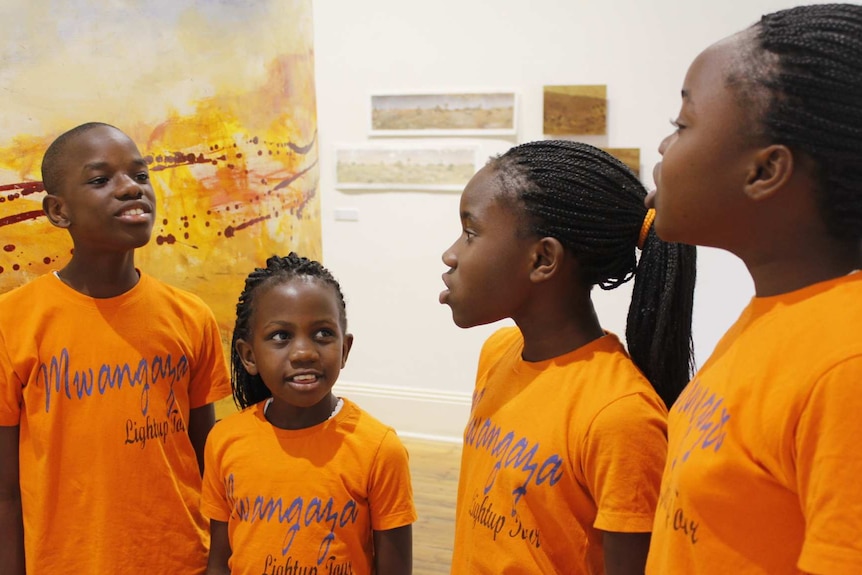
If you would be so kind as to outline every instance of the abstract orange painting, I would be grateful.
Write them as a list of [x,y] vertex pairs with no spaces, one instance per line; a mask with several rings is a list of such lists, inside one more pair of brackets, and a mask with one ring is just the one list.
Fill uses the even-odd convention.
[[3,113],[0,122],[0,293],[64,265],[72,245],[65,231],[52,227],[42,213],[41,157],[48,144],[62,132],[86,121],[110,122],[131,136],[148,162],[158,203],[156,224],[150,244],[138,252],[138,267],[172,284],[199,294],[215,311],[225,341],[229,341],[237,299],[247,274],[272,254],[298,253],[320,259],[321,240],[311,0],[257,0],[253,2],[229,2],[222,0],[65,0],[5,0],[0,10],[5,32],[0,39],[0,84],[3,88]]

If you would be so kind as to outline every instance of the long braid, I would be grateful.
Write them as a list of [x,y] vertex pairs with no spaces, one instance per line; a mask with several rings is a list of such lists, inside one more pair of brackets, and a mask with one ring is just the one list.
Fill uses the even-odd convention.
[[266,260],[266,268],[257,268],[246,277],[244,291],[240,294],[236,308],[236,320],[231,343],[231,378],[234,401],[241,408],[245,408],[272,396],[259,375],[252,375],[248,373],[242,363],[236,344],[239,339],[250,341],[255,297],[260,294],[263,290],[299,277],[307,277],[314,278],[333,287],[339,300],[341,326],[343,331],[347,330],[345,300],[339,284],[329,271],[319,263],[291,252],[287,257],[272,256]]
[[776,62],[761,84],[770,94],[762,120],[767,136],[772,140],[803,152],[812,158],[818,166],[820,189],[819,201],[821,212],[831,233],[840,239],[862,240],[862,6],[847,4],[825,4],[796,7],[766,15],[753,27],[755,44],[750,60],[763,59],[764,53]]
[[651,230],[638,263],[635,250],[646,211],[643,201],[647,192],[636,176],[619,160],[597,148],[579,142],[546,140],[523,144],[488,162],[498,174],[504,194],[521,202],[528,216],[529,232],[542,237],[555,237],[576,257],[585,283],[612,290],[635,277],[635,283],[627,321],[626,336],[630,355],[669,407],[690,378],[692,363],[691,319],[695,273],[695,247],[661,242]]

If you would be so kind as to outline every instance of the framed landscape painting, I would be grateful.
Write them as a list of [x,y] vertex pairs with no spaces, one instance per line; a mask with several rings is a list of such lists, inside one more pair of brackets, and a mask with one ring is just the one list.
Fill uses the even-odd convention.
[[370,135],[375,136],[513,136],[517,134],[517,95],[513,92],[492,92],[481,92],[400,94],[376,94],[371,96],[371,120]]

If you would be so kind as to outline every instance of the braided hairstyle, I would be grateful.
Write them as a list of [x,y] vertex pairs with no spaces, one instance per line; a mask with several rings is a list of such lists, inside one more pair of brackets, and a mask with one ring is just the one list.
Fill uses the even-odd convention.
[[634,278],[635,282],[627,319],[626,338],[631,357],[669,408],[689,380],[693,366],[691,329],[696,253],[694,246],[662,242],[650,227],[638,262],[635,252],[647,210],[643,203],[647,192],[635,174],[622,162],[600,149],[579,142],[546,140],[522,144],[489,161],[499,180],[503,196],[521,204],[527,215],[528,232],[541,237],[554,237],[576,258],[584,281],[607,290],[616,288]]
[[817,166],[819,208],[829,231],[839,239],[854,241],[862,240],[862,6],[849,4],[821,4],[795,7],[765,15],[749,31],[750,40],[742,49],[744,54],[736,72],[729,75],[730,84],[741,84],[744,91],[759,94],[763,104],[758,107],[758,122],[765,137],[771,142],[783,144],[810,157]]
[[76,137],[93,129],[103,127],[111,128],[121,133],[119,129],[112,125],[100,122],[89,122],[75,127],[65,132],[56,138],[49,146],[43,156],[41,164],[41,171],[43,183],[46,193],[54,195],[61,185],[62,175],[59,165],[59,161],[65,153],[67,145]]
[[312,278],[332,287],[336,293],[340,309],[340,322],[342,330],[346,333],[347,327],[345,300],[339,284],[330,272],[319,262],[305,258],[291,252],[286,257],[272,256],[266,260],[266,268],[257,268],[246,278],[244,288],[239,298],[236,309],[236,320],[231,343],[231,379],[234,401],[242,409],[271,397],[271,393],[259,375],[250,375],[244,367],[236,345],[239,338],[249,342],[252,336],[251,326],[254,309],[255,296],[277,284],[281,284],[300,277]]

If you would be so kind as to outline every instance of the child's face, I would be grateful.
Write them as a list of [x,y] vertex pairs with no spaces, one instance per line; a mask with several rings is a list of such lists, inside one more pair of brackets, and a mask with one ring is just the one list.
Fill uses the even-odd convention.
[[269,286],[254,295],[249,341],[239,339],[238,348],[245,367],[252,375],[259,375],[273,396],[273,409],[278,410],[286,406],[305,408],[313,407],[328,399],[330,392],[346,362],[354,336],[343,333],[338,297],[334,288],[322,281],[309,277],[300,277]]
[[124,251],[141,247],[149,241],[155,219],[155,196],[150,181],[147,165],[133,142],[123,133],[113,128],[99,126],[78,135],[67,144],[58,166],[61,177],[61,185],[55,197],[49,197],[46,212],[54,225],[68,228],[75,244],[76,252],[85,250],[110,251]]
[[696,58],[687,72],[682,91],[682,105],[677,120],[678,128],[663,140],[659,148],[664,160],[653,169],[657,190],[647,198],[647,204],[656,209],[655,229],[659,236],[666,241],[730,248],[740,240],[736,226],[746,206],[743,188],[749,174],[755,139],[750,136],[750,119],[740,104],[740,99],[725,79],[738,49],[739,37],[732,37],[707,49]]
[[517,207],[502,203],[497,197],[498,190],[494,170],[485,166],[468,183],[461,197],[460,206],[462,233],[452,246],[442,255],[443,262],[450,268],[442,277],[447,289],[439,295],[440,303],[450,306],[455,324],[463,328],[490,323],[508,317],[514,318],[524,306],[529,293],[529,277],[533,263],[531,247],[534,241],[521,232],[524,223],[519,222]]

